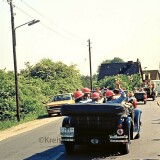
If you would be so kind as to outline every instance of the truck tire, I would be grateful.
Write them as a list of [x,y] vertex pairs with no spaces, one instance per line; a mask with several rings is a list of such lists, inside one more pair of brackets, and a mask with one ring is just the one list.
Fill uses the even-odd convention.
[[156,98],[156,97],[154,94],[153,98],[153,102]]
[[70,154],[74,152],[74,142],[64,142],[65,150],[67,154]]
[[124,154],[122,155],[127,154],[129,153],[129,149],[130,143],[125,143],[127,144],[121,144],[120,148],[121,146],[120,150],[121,154]]
[[52,114],[48,114],[49,117],[52,117]]
[[138,132],[138,133],[135,137],[135,139],[139,139],[140,137],[140,132]]
[[140,137],[140,131],[141,123],[139,119],[139,124],[138,124],[139,126],[139,130],[136,136],[135,135],[135,139],[139,139]]
[[132,130],[133,132],[132,125],[131,126],[127,125],[126,125],[128,129],[127,128],[128,131],[124,134],[128,135],[128,141],[129,142],[120,144],[119,148],[120,146],[120,152],[123,156],[123,154],[128,154],[129,152],[130,140],[132,139],[131,135],[132,137],[132,132],[131,134]]

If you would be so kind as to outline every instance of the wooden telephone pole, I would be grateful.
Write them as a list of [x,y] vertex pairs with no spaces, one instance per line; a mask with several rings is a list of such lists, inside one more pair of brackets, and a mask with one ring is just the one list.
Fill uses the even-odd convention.
[[12,34],[12,38],[13,52],[14,68],[15,85],[16,99],[16,109],[17,107],[16,111],[17,121],[20,121],[20,107],[19,98],[18,83],[18,78],[17,65],[16,50],[16,37],[14,24],[14,20],[13,5],[12,0],[8,0],[9,6],[10,4],[11,18],[11,22]]
[[90,39],[88,40],[89,52],[89,59],[90,73],[90,89],[92,90],[93,89],[92,82],[92,69],[91,56],[91,52]]
[[27,22],[16,27],[14,25],[14,18],[13,5],[12,0],[7,0],[10,6],[11,16],[11,20],[12,36],[13,52],[14,67],[15,83],[16,100],[17,114],[16,114],[17,116],[17,120],[20,121],[20,105],[19,98],[18,83],[18,78],[17,65],[16,50],[16,29],[23,26],[28,24],[28,26],[34,25],[36,23],[40,22],[40,20],[35,20],[35,19],[31,21]]

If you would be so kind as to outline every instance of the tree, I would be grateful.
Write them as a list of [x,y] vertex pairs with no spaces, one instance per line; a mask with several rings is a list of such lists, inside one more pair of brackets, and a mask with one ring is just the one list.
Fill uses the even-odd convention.
[[123,59],[122,59],[118,57],[114,57],[114,59],[112,59],[110,63],[123,63],[124,62]]
[[77,88],[78,88],[82,87],[81,78],[81,74],[80,76],[79,70],[76,69],[76,65],[71,65],[69,66],[61,62],[54,62],[50,59],[47,59],[45,58],[41,60],[34,66],[30,67],[30,66],[25,70],[27,71],[23,70],[23,74],[21,71],[22,74],[26,76],[26,74],[27,72],[28,73],[28,77],[36,78],[40,78],[40,79],[48,84],[53,92],[53,94],[56,94],[62,92],[72,92]]
[[124,90],[128,90],[132,91],[134,87],[135,87],[139,86],[142,82],[141,83],[141,79],[139,75],[140,74],[136,74],[132,75],[132,77],[125,75],[119,75],[106,77],[98,82],[98,84],[101,88],[106,87],[112,89],[114,89],[116,87],[115,82],[117,79],[120,82],[121,86]]
[[0,70],[0,83],[1,81],[0,90],[0,120],[7,120],[8,118],[13,119],[15,118],[16,112],[15,94],[14,79],[14,73],[9,71],[7,72],[4,70]]
[[[46,111],[45,106],[48,100],[54,95],[61,92],[72,92],[76,90],[76,88],[82,88],[81,77],[79,70],[76,69],[76,65],[71,65],[69,66],[61,62],[54,62],[49,59],[43,59],[32,67],[27,61],[26,65],[26,69],[21,70],[18,76],[19,82],[20,109],[20,115],[22,119],[30,115],[33,117],[44,115]],[[0,80],[1,84],[0,89],[0,120],[4,121],[14,119],[16,116],[15,89],[14,84],[14,72],[7,72],[4,70],[0,70]]]
[[106,63],[120,63],[124,62],[123,59],[122,59],[118,57],[115,57],[111,60],[105,60],[102,62],[103,64]]

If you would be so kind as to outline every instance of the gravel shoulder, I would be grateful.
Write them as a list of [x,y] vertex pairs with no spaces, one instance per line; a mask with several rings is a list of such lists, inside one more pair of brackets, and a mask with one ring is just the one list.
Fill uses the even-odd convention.
[[26,132],[39,127],[46,124],[57,120],[61,118],[62,117],[50,117],[48,118],[39,119],[32,121],[28,122],[14,126],[10,128],[3,131],[0,131],[0,141],[1,141],[10,137]]

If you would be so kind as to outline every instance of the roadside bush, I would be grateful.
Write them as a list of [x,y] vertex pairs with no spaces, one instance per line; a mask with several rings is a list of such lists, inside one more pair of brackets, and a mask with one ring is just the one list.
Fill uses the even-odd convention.
[[[79,71],[76,69],[76,65],[72,65],[68,66],[60,62],[53,62],[49,59],[43,59],[34,66],[30,66],[30,64],[26,62],[26,69],[23,69],[18,75],[18,88],[19,92],[20,112],[20,118],[22,122],[28,119],[33,119],[47,114],[45,106],[49,99],[54,95],[61,92],[73,92],[77,88],[82,87]],[[14,72],[4,70],[0,70],[0,84],[1,82],[0,91],[0,123],[0,129],[8,127],[12,124],[16,124],[16,110],[17,112],[15,96],[16,98],[15,87]]]

